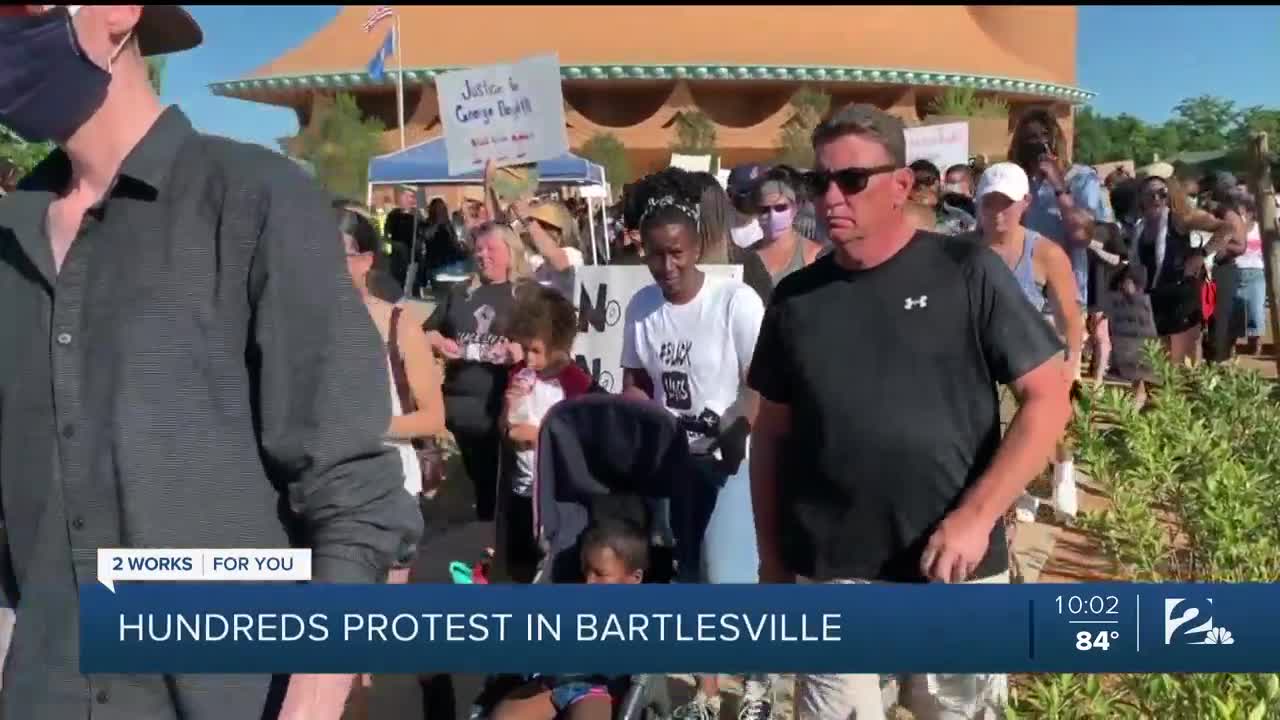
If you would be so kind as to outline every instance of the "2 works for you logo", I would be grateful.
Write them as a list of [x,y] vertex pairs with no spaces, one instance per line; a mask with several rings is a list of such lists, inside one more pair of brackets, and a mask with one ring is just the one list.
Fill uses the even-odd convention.
[[[1223,627],[1215,626],[1212,614],[1213,599],[1204,599],[1207,606],[1202,614],[1202,609],[1193,605],[1185,598],[1166,598],[1164,602],[1164,645],[1182,644],[1193,645],[1225,645],[1234,644],[1234,639],[1230,631]],[[1176,634],[1178,643],[1173,642]]]

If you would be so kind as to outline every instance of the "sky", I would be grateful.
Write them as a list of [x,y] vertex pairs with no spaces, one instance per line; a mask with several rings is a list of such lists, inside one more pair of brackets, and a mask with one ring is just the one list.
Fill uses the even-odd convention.
[[[1276,80],[1280,62],[1280,6],[1082,6],[1079,10],[1077,86],[1098,94],[1092,105],[1108,116],[1125,112],[1150,122],[1165,121],[1181,98],[1207,94],[1225,97],[1244,107],[1256,105],[1280,107],[1280,84]],[[165,73],[163,101],[180,104],[200,130],[275,147],[276,139],[294,134],[298,127],[293,111],[212,95],[207,83],[241,78],[298,44],[336,15],[340,6],[205,6],[187,6],[205,31],[204,46],[169,58]]]

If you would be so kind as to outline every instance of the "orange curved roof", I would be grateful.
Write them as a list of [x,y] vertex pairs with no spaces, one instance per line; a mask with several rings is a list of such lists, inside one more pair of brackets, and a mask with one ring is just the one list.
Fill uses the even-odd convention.
[[[967,73],[1071,84],[1075,82],[1076,7],[1072,6],[1027,7],[1005,6],[474,6],[397,6],[403,34],[405,68],[458,67],[514,61],[537,53],[558,52],[561,65],[674,64],[854,66]],[[393,21],[384,20],[372,34],[361,28],[373,6],[345,6],[333,20],[301,44],[253,73],[256,77],[364,70]]]

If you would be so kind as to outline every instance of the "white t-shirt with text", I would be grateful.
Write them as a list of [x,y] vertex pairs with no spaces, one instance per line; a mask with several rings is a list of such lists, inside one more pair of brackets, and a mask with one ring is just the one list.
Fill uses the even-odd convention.
[[625,316],[621,367],[644,370],[653,383],[655,400],[678,418],[688,434],[691,451],[705,454],[718,436],[721,417],[736,401],[754,351],[764,312],[763,303],[756,292],[740,281],[708,275],[704,277],[703,286],[693,300],[683,305],[675,305],[666,301],[657,285],[650,285],[640,290],[630,301]]

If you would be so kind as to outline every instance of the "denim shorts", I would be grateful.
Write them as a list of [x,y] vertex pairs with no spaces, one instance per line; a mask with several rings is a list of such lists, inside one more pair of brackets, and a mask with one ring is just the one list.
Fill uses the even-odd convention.
[[1236,302],[1244,306],[1246,325],[1246,336],[1250,338],[1263,336],[1267,320],[1265,307],[1266,303],[1266,297],[1265,274],[1263,269],[1255,268],[1238,268],[1239,278],[1236,286],[1235,297]]

